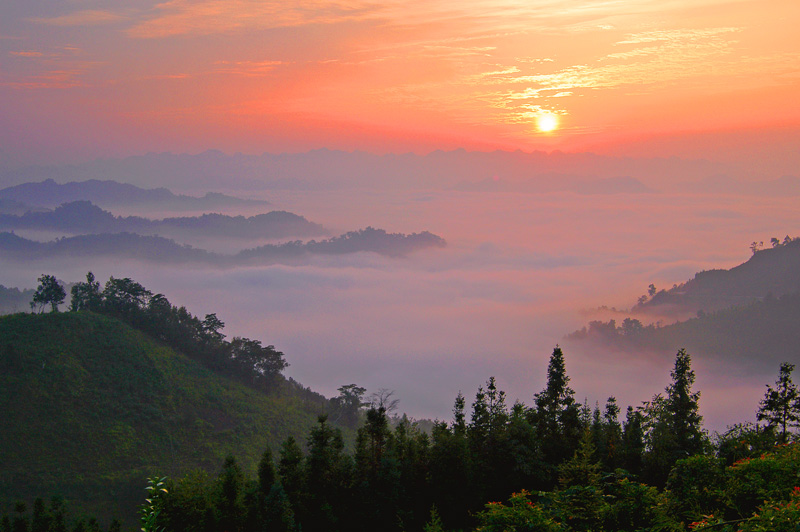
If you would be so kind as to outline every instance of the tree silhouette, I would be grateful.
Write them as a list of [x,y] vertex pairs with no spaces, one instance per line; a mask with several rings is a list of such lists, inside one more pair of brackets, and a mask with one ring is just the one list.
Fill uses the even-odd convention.
[[758,421],[766,420],[769,428],[779,427],[780,431],[778,439],[779,443],[786,443],[788,436],[787,427],[800,425],[800,394],[797,387],[791,380],[791,374],[795,366],[789,363],[784,363],[780,365],[779,375],[775,389],[768,385],[766,394],[759,407],[757,414]]
[[40,313],[46,305],[51,305],[51,312],[58,312],[58,307],[64,300],[66,296],[66,292],[54,275],[43,274],[38,279],[39,284],[30,304],[33,311],[38,307]]

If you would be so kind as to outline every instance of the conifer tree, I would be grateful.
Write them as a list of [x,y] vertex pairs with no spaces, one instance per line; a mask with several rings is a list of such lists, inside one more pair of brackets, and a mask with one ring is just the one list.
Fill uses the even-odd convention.
[[767,426],[771,429],[779,428],[780,432],[777,439],[779,444],[788,442],[789,428],[800,425],[800,394],[797,387],[792,381],[791,374],[795,366],[789,363],[784,363],[780,366],[778,379],[775,384],[775,389],[767,384],[767,391],[764,398],[761,402],[757,414],[758,421],[767,421]]
[[233,532],[242,530],[245,517],[244,494],[244,475],[236,460],[233,456],[228,456],[225,460],[218,481],[218,489],[216,506],[219,513],[219,523],[222,530]]
[[280,452],[278,467],[278,474],[291,506],[294,511],[296,517],[303,512],[302,502],[304,486],[304,482],[302,466],[303,460],[303,454],[301,449],[294,437],[289,436],[282,445]]
[[667,413],[670,417],[670,425],[675,438],[675,450],[676,458],[688,457],[701,451],[703,442],[702,419],[699,413],[699,402],[700,392],[692,392],[691,388],[694,383],[695,375],[691,367],[691,357],[684,349],[680,349],[676,356],[675,365],[671,375],[673,380],[666,390],[667,394],[665,406]]
[[699,392],[693,392],[691,388],[696,377],[691,369],[691,357],[684,349],[680,349],[676,355],[674,368],[671,373],[672,381],[665,389],[666,395],[657,394],[643,409],[645,415],[647,450],[644,457],[647,480],[657,486],[664,486],[670,470],[677,460],[687,458],[701,451],[704,443],[704,436],[701,425],[702,419],[699,413]]
[[632,474],[637,475],[641,472],[643,454],[645,447],[641,413],[628,406],[622,436],[622,467]]
[[[581,436],[582,430],[580,419],[580,408],[574,398],[574,391],[568,386],[569,380],[566,371],[563,352],[560,347],[556,346],[551,356],[548,367],[546,388],[542,392],[535,395],[535,405],[534,422],[545,462],[552,469],[571,457],[577,448]],[[555,482],[555,471],[551,470],[550,483]]]

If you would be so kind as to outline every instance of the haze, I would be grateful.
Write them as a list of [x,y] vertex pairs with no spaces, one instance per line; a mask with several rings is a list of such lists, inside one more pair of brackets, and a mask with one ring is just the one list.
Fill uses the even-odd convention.
[[[449,247],[395,260],[368,254],[314,260],[310,265],[220,269],[160,267],[129,261],[73,260],[23,265],[0,258],[4,286],[33,287],[40,273],[53,273],[66,282],[80,280],[90,268],[103,281],[110,275],[131,277],[200,315],[214,311],[227,323],[226,334],[259,338],[285,352],[291,377],[329,396],[346,383],[396,390],[404,412],[449,420],[452,402],[459,389],[471,400],[478,385],[494,374],[509,396],[527,402],[543,387],[547,359],[554,345],[587,321],[581,310],[602,305],[630,307],[650,283],[667,288],[706,268],[729,268],[749,258],[749,242],[799,234],[797,210],[800,131],[800,37],[796,31],[800,5],[794,0],[629,1],[604,3],[577,0],[446,2],[287,2],[187,0],[121,2],[11,0],[0,8],[0,186],[43,180],[110,179],[197,195],[212,191],[263,199],[326,226],[334,234],[369,226],[405,233],[428,230],[446,239]],[[614,393],[622,404],[638,404],[666,386],[674,352],[627,357],[566,347],[567,368],[578,396],[592,404]],[[712,429],[752,419],[765,383],[772,383],[778,367],[765,367],[760,375],[742,373],[720,353],[695,359],[703,414]],[[205,239],[192,244],[231,252],[231,243]],[[558,125],[542,127],[542,116],[556,116]],[[157,218],[175,213],[140,212]]]

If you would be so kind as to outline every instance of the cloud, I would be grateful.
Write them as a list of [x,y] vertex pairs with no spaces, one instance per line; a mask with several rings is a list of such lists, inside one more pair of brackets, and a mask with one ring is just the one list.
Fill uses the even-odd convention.
[[38,51],[9,51],[9,55],[16,57],[42,57],[44,54]]
[[84,71],[82,70],[48,70],[32,76],[13,81],[0,81],[0,86],[9,87],[15,89],[64,89],[85,86],[85,84],[80,78]]
[[235,61],[224,60],[216,62],[210,74],[238,75],[248,77],[260,77],[265,75],[272,71],[276,68],[287,63],[280,61],[271,60],[259,61]]
[[130,28],[128,32],[130,36],[137,38],[162,38],[180,35],[206,35],[246,30],[255,30],[313,24],[327,24],[372,17],[378,6],[368,2],[331,2],[310,0],[305,2],[284,2],[253,0],[170,0],[156,6],[154,16]]
[[40,24],[65,27],[76,26],[94,26],[118,22],[124,19],[122,15],[106,10],[83,10],[68,14],[54,17],[39,17],[28,19],[31,21]]
[[497,109],[505,109],[508,113],[507,120],[511,122],[526,122],[530,120],[530,100],[558,98],[585,93],[591,90],[608,90],[626,86],[636,86],[638,91],[647,90],[647,86],[657,86],[685,79],[702,79],[711,71],[716,77],[738,73],[743,68],[731,55],[735,41],[730,35],[740,32],[740,28],[725,27],[720,28],[663,30],[630,34],[623,40],[617,41],[613,46],[636,46],[631,50],[610,53],[583,64],[573,65],[548,73],[517,75],[525,70],[531,70],[523,64],[478,75],[485,85],[520,86],[505,91],[486,93],[480,96]]

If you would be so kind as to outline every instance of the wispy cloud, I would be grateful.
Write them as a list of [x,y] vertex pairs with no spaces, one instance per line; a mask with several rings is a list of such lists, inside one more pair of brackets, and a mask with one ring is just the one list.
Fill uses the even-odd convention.
[[377,4],[365,2],[337,2],[325,1],[283,2],[252,0],[170,0],[156,6],[152,17],[129,29],[129,36],[140,38],[161,38],[179,35],[193,34],[206,35],[218,33],[228,33],[236,31],[294,26],[305,24],[322,24],[367,18],[375,11],[380,9]]
[[9,56],[19,59],[25,63],[25,68],[15,71],[2,72],[0,79],[0,86],[16,89],[69,89],[88,85],[85,79],[86,73],[98,67],[102,62],[87,60],[82,49],[74,46],[61,46],[44,50],[30,50],[10,51]]
[[287,64],[282,61],[234,61],[224,60],[216,62],[210,73],[215,74],[236,75],[248,77],[261,77],[272,71],[279,66]]
[[10,56],[19,57],[29,57],[27,58],[36,57],[42,57],[44,53],[37,51],[26,50],[24,51],[10,51],[9,54]]
[[[547,73],[515,75],[519,72],[531,69],[524,63],[537,64],[532,61],[520,61],[519,65],[496,71],[489,71],[477,77],[486,85],[500,85],[510,87],[506,90],[487,93],[482,96],[495,108],[502,109],[510,113],[508,120],[512,122],[529,121],[532,109],[530,101],[540,99],[562,98],[591,90],[612,89],[624,86],[636,86],[638,90],[665,83],[673,83],[677,80],[704,77],[711,71],[718,75],[725,75],[742,68],[734,61],[726,61],[725,57],[736,42],[733,37],[739,28],[721,28],[664,30],[631,34],[613,46],[634,46],[628,50],[606,54],[584,64],[573,65]],[[541,110],[543,104],[536,104],[536,111]]]
[[28,19],[33,22],[53,26],[93,26],[107,24],[117,22],[124,19],[122,15],[106,10],[83,10],[68,14],[54,17],[39,17]]
[[0,81],[0,86],[16,89],[62,89],[80,87],[86,84],[80,80],[83,70],[50,70],[18,80]]

